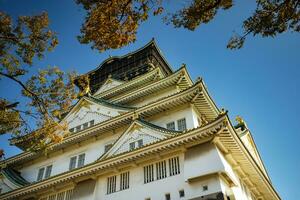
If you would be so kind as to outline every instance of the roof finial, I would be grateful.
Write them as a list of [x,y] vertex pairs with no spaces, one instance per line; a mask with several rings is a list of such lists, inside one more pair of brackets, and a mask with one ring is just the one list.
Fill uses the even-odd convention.
[[245,122],[242,117],[238,115],[239,116],[236,116],[235,120],[237,123],[237,125],[235,127],[236,129],[241,128],[242,131],[247,128],[247,126]]

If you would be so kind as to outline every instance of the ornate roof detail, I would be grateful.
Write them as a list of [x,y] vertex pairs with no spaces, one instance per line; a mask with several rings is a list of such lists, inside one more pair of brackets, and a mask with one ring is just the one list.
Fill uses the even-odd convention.
[[130,91],[134,89],[140,88],[146,85],[161,79],[163,77],[164,77],[163,73],[162,73],[160,68],[155,68],[144,74],[134,78],[129,81],[124,82],[122,85],[119,85],[109,90],[104,91],[100,93],[95,92],[94,96],[98,98],[102,98],[109,99],[113,97],[121,94],[125,92]]
[[120,80],[130,80],[140,75],[148,72],[151,67],[149,65],[149,60],[155,66],[160,68],[162,70],[163,74],[167,75],[172,74],[172,70],[156,44],[153,38],[150,42],[143,47],[135,51],[130,53],[123,56],[114,56],[110,57],[102,62],[97,68],[85,74],[89,77],[90,81],[90,85],[92,93],[95,93],[103,83],[108,77],[110,75]]
[[[141,148],[142,146],[149,145],[152,143],[165,139],[169,137],[173,137],[174,135],[182,133],[181,131],[177,131],[169,130],[165,128],[158,126],[140,119],[133,121],[131,124],[118,139],[113,145],[110,150],[100,157],[100,160],[126,152],[133,150],[137,148]],[[130,149],[130,144],[131,144],[134,143],[134,145],[133,149]],[[139,144],[138,141],[142,141]]]
[[2,169],[1,170],[1,174],[10,182],[15,186],[18,188],[19,187],[20,187],[30,184],[30,183],[23,178],[18,171],[14,170],[13,168],[7,167]]
[[95,93],[94,95],[97,95],[109,90],[113,89],[115,87],[120,85],[124,83],[124,81],[117,80],[112,78],[113,77],[108,77],[108,78]]

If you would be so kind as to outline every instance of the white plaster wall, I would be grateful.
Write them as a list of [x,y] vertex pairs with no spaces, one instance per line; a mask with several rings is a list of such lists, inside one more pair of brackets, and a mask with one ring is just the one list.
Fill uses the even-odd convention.
[[79,125],[81,125],[92,120],[95,120],[95,124],[99,123],[108,119],[111,117],[119,115],[119,114],[118,110],[114,109],[104,106],[97,105],[95,104],[91,104],[89,108],[83,107],[77,112],[75,112],[69,115],[65,120],[68,123],[69,127],[69,128],[73,128]]
[[[246,184],[243,184],[243,187],[239,177],[233,169],[232,167],[227,161],[223,155],[219,150],[217,150],[220,158],[223,164],[225,170],[236,185],[237,186],[232,187],[231,189],[234,195],[237,200],[255,200],[251,197],[249,189],[244,185]],[[223,184],[225,184],[224,182]]]
[[52,169],[51,176],[64,172],[69,170],[69,162],[71,157],[78,155],[85,152],[85,164],[91,163],[100,157],[104,152],[104,147],[105,145],[113,142],[120,136],[121,132],[117,132],[119,133],[102,138],[97,141],[91,142],[86,145],[83,144],[81,147],[76,146],[71,149],[68,149],[64,152],[59,152],[53,155],[48,158],[44,158],[37,161],[19,170],[21,174],[26,180],[31,182],[37,180],[38,169],[52,164]]
[[195,118],[194,120],[196,114],[192,109],[190,105],[186,105],[178,109],[164,112],[165,113],[161,113],[159,116],[155,116],[149,119],[146,120],[148,120],[152,123],[159,126],[166,128],[166,124],[171,122],[174,121],[175,123],[175,129],[178,130],[178,127],[177,120],[184,118],[186,119],[186,123],[187,129],[190,129],[195,128],[198,126],[198,122],[195,122]]
[[178,92],[178,90],[176,86],[171,86],[167,88],[156,92],[146,96],[140,98],[129,103],[129,105],[137,107],[141,107],[148,104],[152,102],[154,102],[161,98],[166,97]]
[[224,171],[224,167],[220,157],[217,150],[214,145],[213,145],[209,143],[205,143],[205,144],[198,145],[187,150],[185,157],[185,163],[184,174],[185,182],[186,180],[194,178],[206,175],[207,174],[211,174],[220,171]]
[[[168,167],[168,162],[167,165],[167,178],[159,180],[155,180],[152,182],[144,184],[144,173],[143,169],[144,165],[129,169],[130,175],[130,185],[128,189],[121,191],[119,190],[119,186],[120,174],[124,171],[119,171],[121,173],[112,174],[108,176],[117,175],[117,192],[110,194],[106,194],[107,188],[107,176],[98,178],[94,194],[94,200],[120,200],[137,199],[144,200],[147,198],[151,198],[151,200],[161,200],[165,199],[165,194],[170,193],[172,200],[180,200],[203,196],[204,195],[213,193],[221,191],[220,182],[218,178],[208,178],[205,180],[198,181],[191,183],[186,183],[184,176],[185,169],[184,156],[182,153],[180,156],[180,167],[181,173],[177,175],[173,176],[169,176]],[[180,199],[179,195],[179,190],[183,189],[185,192],[185,197]],[[205,185],[209,186],[207,191],[203,191],[202,188]]]

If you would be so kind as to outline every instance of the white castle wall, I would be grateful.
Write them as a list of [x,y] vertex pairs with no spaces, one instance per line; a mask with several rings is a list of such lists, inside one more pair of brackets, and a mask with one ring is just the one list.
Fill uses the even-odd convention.
[[87,145],[77,146],[76,144],[72,149],[68,149],[64,152],[59,152],[53,155],[48,158],[46,157],[35,162],[19,170],[22,176],[27,180],[31,182],[37,180],[38,169],[42,167],[47,166],[53,164],[51,176],[62,173],[69,170],[69,162],[71,157],[85,152],[85,164],[91,163],[100,157],[104,152],[104,146],[116,140],[120,136],[121,132],[119,132],[114,135],[107,136],[102,138],[97,141],[91,142]]
[[[129,189],[124,190],[115,192],[111,194],[107,194],[106,187],[107,189],[107,177],[102,177],[98,178],[94,193],[94,200],[118,200],[139,199],[144,200],[151,197],[151,200],[156,200],[165,199],[165,194],[169,193],[172,200],[189,199],[195,197],[199,197],[208,194],[219,192],[221,191],[221,187],[220,182],[218,178],[207,178],[207,179],[191,183],[185,181],[184,173],[186,172],[185,168],[187,163],[184,162],[184,154],[180,154],[180,163],[181,173],[177,175],[173,176],[169,176],[166,178],[148,183],[144,184],[144,174],[143,167],[150,163],[133,168],[129,169],[130,173],[130,185]],[[180,199],[179,195],[179,191],[184,189],[185,193],[185,197]],[[203,192],[201,188],[205,185],[208,186],[208,190]],[[117,176],[117,189],[119,185],[119,176]],[[119,171],[121,172],[112,175],[118,175],[124,171]],[[82,198],[79,200],[84,200],[89,198]],[[168,172],[168,165],[167,170]]]
[[[31,163],[29,163],[20,169],[21,175],[27,180],[31,182],[36,181],[39,168],[47,166],[53,164],[51,176],[64,172],[69,170],[69,162],[71,157],[84,153],[86,154],[85,163],[86,164],[93,162],[103,154],[105,145],[113,142],[124,132],[126,127],[125,126],[122,130],[118,130],[114,135],[108,134],[97,141],[91,140],[86,143],[82,143],[81,146],[76,145],[68,149],[63,152],[61,151],[55,154],[50,154],[48,158],[44,155],[42,158],[38,159]],[[187,105],[183,107],[176,110],[164,113],[148,120],[152,123],[162,127],[166,127],[166,123],[174,120],[177,128],[176,120],[183,118],[186,118],[187,127],[188,129],[196,127],[197,125],[193,119],[195,114],[190,106]]]
[[175,110],[167,111],[158,116],[155,116],[151,118],[150,119],[153,124],[166,128],[166,124],[170,122],[175,121],[175,126],[176,130],[178,129],[177,122],[177,120],[184,118],[186,119],[186,123],[187,129],[190,129],[198,127],[198,121],[194,119],[196,118],[197,120],[197,116],[190,105],[185,105]]

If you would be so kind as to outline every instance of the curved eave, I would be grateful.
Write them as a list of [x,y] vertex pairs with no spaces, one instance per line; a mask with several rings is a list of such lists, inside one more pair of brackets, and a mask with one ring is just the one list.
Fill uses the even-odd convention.
[[17,188],[22,187],[29,184],[29,182],[27,181],[16,172],[15,170],[7,168],[3,168],[5,169],[1,169],[1,174],[12,184],[17,187]]
[[[270,178],[264,164],[263,159],[262,161],[261,156],[258,150],[254,139],[253,138],[251,131],[248,129],[246,129],[245,132],[249,133],[250,139],[251,137],[251,141],[253,144],[254,150],[258,158],[260,163],[261,163],[261,168],[264,173],[265,173],[266,177],[270,180]],[[240,137],[242,136],[240,135],[239,135]]]
[[129,53],[122,56],[114,56],[110,57],[105,60],[95,69],[90,71],[85,74],[86,75],[92,74],[94,72],[98,70],[105,64],[114,60],[119,59],[117,60],[123,59],[127,57],[137,53],[143,50],[152,45],[153,45],[168,67],[169,73],[173,73],[173,71],[171,67],[168,63],[165,58],[162,54],[156,43],[154,38],[152,38],[147,44],[140,48],[134,51]]
[[[138,125],[142,127],[150,129],[150,130],[159,132],[165,136],[168,137],[172,137],[176,135],[184,133],[181,131],[175,131],[169,130],[165,128],[158,126],[149,122],[145,121],[141,119],[135,119],[130,125],[118,138],[114,143],[112,147],[104,154],[99,158],[97,160],[107,159],[105,158],[110,157],[112,156],[110,155],[115,149],[116,145],[118,146],[120,143],[121,138],[125,137],[123,136],[125,135],[132,130],[135,125]],[[125,151],[124,153],[126,153]]]
[[256,161],[246,147],[231,123],[228,116],[226,116],[227,125],[225,130],[219,134],[215,140],[216,145],[218,146],[225,156],[231,163],[234,169],[234,170],[238,172],[241,178],[248,186],[253,193],[259,198],[267,200],[276,199],[274,200],[279,200],[280,198],[278,194],[271,183],[269,179]]
[[140,76],[136,77],[131,80],[127,82],[122,84],[115,87],[110,90],[103,92],[99,94],[93,95],[97,98],[103,98],[108,99],[121,94],[125,92],[127,92],[133,89],[136,89],[137,86],[142,86],[147,83],[154,81],[158,75],[159,76],[161,73],[160,68],[155,68],[155,69],[147,73]]
[[111,99],[112,101],[113,102],[125,104],[129,102],[133,101],[144,96],[146,96],[156,92],[167,88],[171,86],[179,86],[180,90],[183,90],[193,85],[193,83],[189,76],[187,71],[185,67],[184,67],[182,68],[181,68],[171,75],[164,78],[146,86],[136,90],[128,92],[126,94],[119,96],[116,98]]
[[195,141],[198,144],[203,143],[209,141],[213,139],[214,135],[218,134],[224,127],[224,116],[220,116],[219,118],[212,122],[202,127],[200,127],[186,131],[181,134],[175,135],[172,137],[150,144],[138,149],[129,152],[125,152],[121,154],[91,163],[83,167],[79,168],[57,175],[53,176],[49,178],[39,182],[31,183],[31,184],[3,194],[0,197],[4,200],[18,198],[18,197],[32,194],[33,192],[37,192],[48,189],[59,184],[70,182],[80,178],[84,177],[88,178],[95,175],[99,175],[108,171],[106,170],[112,170],[114,166],[118,166],[124,164],[128,164],[135,160],[143,159],[148,156],[153,156],[164,151],[168,151],[173,149],[177,149],[181,147],[185,147],[189,145],[195,145]]
[[[110,102],[106,100],[102,99],[97,99],[93,97],[82,97],[72,108],[69,112],[61,121],[62,122],[70,116],[70,115],[77,106],[80,106],[80,102],[81,102],[84,100],[94,103],[114,109],[126,112],[130,112],[135,110],[136,108],[134,107],[122,105],[120,105],[116,103]],[[20,148],[20,149],[25,150],[28,148],[22,144],[32,137],[33,133],[29,133],[29,134],[16,138],[11,139],[10,142],[11,145],[14,145]]]
[[[62,142],[58,144],[54,144],[49,147],[49,153],[64,148],[69,145],[75,144],[79,142],[93,137],[97,138],[97,135],[110,131],[118,127],[124,126],[129,123],[134,119],[136,115],[145,118],[158,114],[167,110],[173,109],[181,105],[193,103],[200,100],[210,102],[210,101],[205,100],[206,97],[202,91],[203,86],[201,80],[185,90],[179,92],[172,95],[168,96],[146,105],[133,111],[122,114],[95,125],[75,134],[72,134],[65,138]],[[27,160],[34,159],[40,155],[30,152],[24,152],[0,162],[0,166],[7,164],[12,164]],[[208,121],[212,121],[217,118],[219,114],[215,114],[215,112],[209,109],[203,111],[205,116],[207,116]]]

